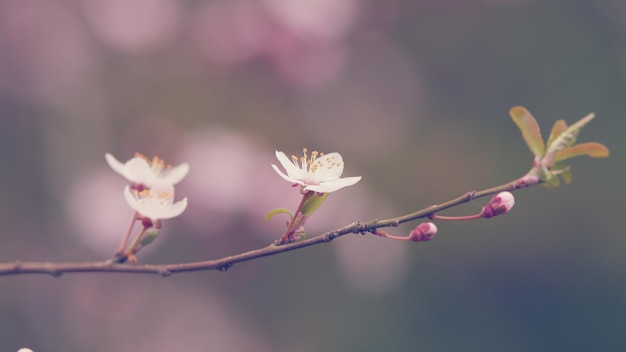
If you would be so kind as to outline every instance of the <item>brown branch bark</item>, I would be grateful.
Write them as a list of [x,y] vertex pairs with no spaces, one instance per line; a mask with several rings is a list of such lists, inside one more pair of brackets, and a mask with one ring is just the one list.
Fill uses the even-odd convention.
[[380,228],[398,226],[399,224],[427,217],[437,212],[454,207],[472,200],[506,191],[513,191],[530,185],[520,179],[498,186],[478,191],[472,191],[446,202],[428,207],[409,214],[382,220],[374,220],[366,222],[356,222],[338,229],[331,231],[297,242],[282,245],[272,244],[265,247],[217,259],[204,261],[173,264],[141,264],[119,263],[115,258],[103,261],[87,262],[23,262],[18,260],[11,262],[0,263],[0,275],[42,274],[46,274],[56,277],[69,273],[121,273],[154,274],[166,276],[176,273],[211,270],[225,271],[235,264],[332,241],[336,238],[348,234],[364,234]]

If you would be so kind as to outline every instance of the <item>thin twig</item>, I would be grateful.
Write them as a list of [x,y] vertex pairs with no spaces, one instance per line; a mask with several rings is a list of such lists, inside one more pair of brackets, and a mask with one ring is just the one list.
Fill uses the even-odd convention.
[[440,204],[430,206],[412,213],[393,218],[366,222],[356,222],[333,231],[328,232],[297,242],[282,245],[272,244],[265,247],[234,255],[212,260],[174,264],[141,264],[119,263],[116,258],[103,261],[89,262],[67,262],[63,263],[49,262],[23,262],[18,260],[12,262],[0,263],[0,275],[41,274],[46,274],[57,277],[67,273],[122,273],[155,274],[166,276],[176,273],[197,271],[216,270],[225,271],[235,264],[315,245],[329,242],[338,237],[348,234],[362,234],[386,227],[394,227],[400,224],[422,218],[426,218],[437,212],[454,207],[472,200],[505,191],[514,191],[520,188],[529,186],[518,180],[484,190],[466,193],[456,198]]

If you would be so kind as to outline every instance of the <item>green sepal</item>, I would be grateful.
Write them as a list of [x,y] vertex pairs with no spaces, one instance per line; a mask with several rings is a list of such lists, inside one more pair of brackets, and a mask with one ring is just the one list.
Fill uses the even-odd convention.
[[152,243],[158,236],[160,231],[155,228],[151,228],[146,230],[145,231],[139,242],[140,247],[142,248]]
[[265,222],[267,222],[275,215],[281,213],[285,213],[289,214],[291,220],[292,217],[293,219],[293,213],[287,209],[285,208],[279,208],[269,211],[265,218]]
[[533,169],[532,174],[536,175],[540,180],[542,185],[549,188],[557,187],[560,183],[558,177],[553,174],[551,170],[549,170],[544,166],[540,166]]
[[570,166],[560,165],[555,165],[551,167],[550,171],[552,175],[556,178],[561,177],[566,184],[570,184],[572,179],[571,169]]
[[312,215],[321,205],[327,197],[329,193],[320,193],[312,192],[306,195],[305,194],[306,199],[303,204],[300,212],[307,217]]
[[558,177],[550,173],[549,173],[547,177],[543,178],[542,179],[543,182],[542,183],[543,186],[549,188],[554,188],[559,186],[560,185],[560,181]]

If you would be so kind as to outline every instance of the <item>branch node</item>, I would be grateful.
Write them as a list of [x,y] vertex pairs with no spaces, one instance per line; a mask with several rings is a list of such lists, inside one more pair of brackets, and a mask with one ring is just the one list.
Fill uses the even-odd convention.
[[225,272],[233,266],[233,264],[227,264],[223,265],[219,267],[218,268],[219,271]]
[[169,269],[161,267],[161,268],[158,269],[158,274],[163,277],[167,277],[171,275],[172,273]]
[[[356,231],[355,232],[362,235],[366,235],[368,232],[368,226],[360,221],[356,221],[355,226]],[[376,219],[375,222],[377,221]]]
[[20,260],[16,260],[13,262],[14,270],[18,271],[21,267],[23,262]]
[[324,238],[324,242],[330,242],[336,238],[340,235],[336,232],[329,232]]

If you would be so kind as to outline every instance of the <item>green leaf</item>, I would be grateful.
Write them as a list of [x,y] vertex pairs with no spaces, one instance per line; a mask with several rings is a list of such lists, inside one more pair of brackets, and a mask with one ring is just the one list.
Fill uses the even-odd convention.
[[555,163],[561,161],[574,157],[579,156],[587,155],[593,158],[603,158],[609,156],[609,149],[601,143],[593,142],[584,143],[578,144],[560,151],[556,153],[553,160]]
[[566,170],[565,169],[561,175],[563,179],[566,184],[570,184],[572,180],[571,170],[568,167]]
[[519,106],[517,106],[510,109],[510,116],[520,130],[525,141],[532,153],[536,156],[542,157],[544,155],[545,147],[539,126],[534,118],[526,108]]
[[279,208],[269,211],[265,218],[265,222],[267,222],[275,215],[281,213],[286,213],[290,215],[290,218],[293,218],[293,216],[292,212],[285,208]]
[[565,149],[574,145],[577,136],[581,129],[595,117],[596,114],[590,113],[575,123],[570,126],[564,131],[557,136],[548,146],[547,150],[546,155],[553,153],[557,153]]
[[311,192],[307,197],[303,204],[301,209],[301,213],[307,217],[313,214],[321,205],[328,195],[330,193],[324,193],[320,194],[315,192]]
[[567,123],[563,119],[556,121],[552,128],[550,135],[546,144],[548,146],[550,146],[557,137],[567,129]]

